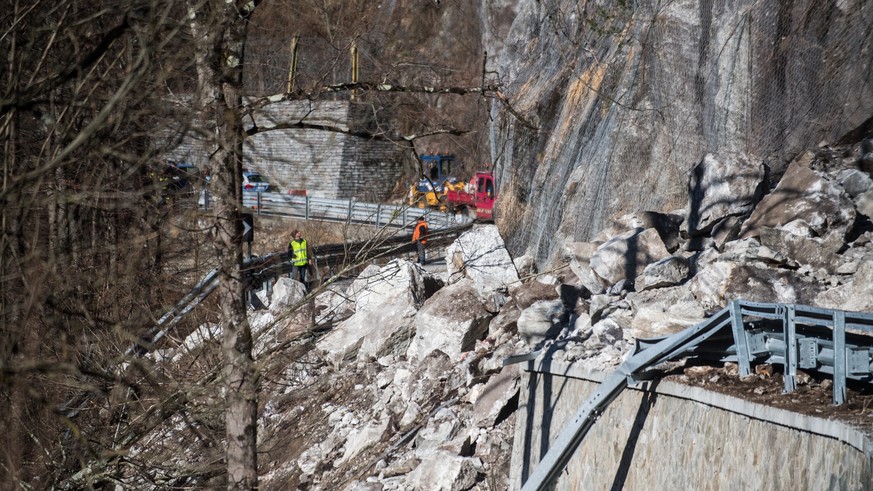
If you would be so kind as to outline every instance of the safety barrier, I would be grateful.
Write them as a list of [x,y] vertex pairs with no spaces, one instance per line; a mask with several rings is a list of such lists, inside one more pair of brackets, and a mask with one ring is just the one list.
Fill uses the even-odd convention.
[[[402,228],[411,227],[418,216],[425,216],[431,229],[447,229],[473,222],[471,217],[403,205],[369,203],[353,200],[345,200],[314,197],[297,193],[289,193],[243,191],[243,206],[252,209],[256,214],[283,216],[296,219],[341,222],[349,224],[370,225],[377,227]],[[212,199],[208,192],[200,192],[199,207],[209,209]]]
[[[873,314],[820,308],[793,304],[761,303],[736,300],[708,319],[690,328],[665,338],[638,340],[634,354],[619,366],[577,410],[553,443],[522,487],[523,491],[548,489],[563,469],[600,414],[629,384],[654,376],[648,369],[667,361],[688,357],[712,358],[720,362],[735,361],[739,366],[740,376],[750,375],[752,363],[771,363],[784,365],[784,392],[789,393],[795,389],[798,368],[833,375],[834,404],[845,402],[847,379],[869,383],[873,382],[873,330]],[[508,358],[504,363],[529,362],[529,370],[533,370],[533,361],[543,353],[535,352]],[[560,345],[551,345],[549,351],[560,350]]]

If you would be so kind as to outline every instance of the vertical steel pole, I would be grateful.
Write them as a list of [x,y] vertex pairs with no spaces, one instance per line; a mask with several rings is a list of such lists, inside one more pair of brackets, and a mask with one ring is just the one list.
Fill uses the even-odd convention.
[[749,350],[748,343],[742,317],[742,307],[739,300],[733,300],[730,304],[731,322],[732,330],[736,347],[740,376],[746,376],[750,374],[750,360],[751,356]]
[[834,357],[834,389],[833,398],[834,404],[839,405],[845,402],[846,398],[846,386],[847,362],[845,332],[845,312],[841,310],[834,310],[833,315],[834,326],[833,335]]
[[796,308],[793,303],[784,307],[783,327],[783,331],[785,339],[785,367],[783,392],[788,393],[793,392],[796,387],[798,353],[796,331]]

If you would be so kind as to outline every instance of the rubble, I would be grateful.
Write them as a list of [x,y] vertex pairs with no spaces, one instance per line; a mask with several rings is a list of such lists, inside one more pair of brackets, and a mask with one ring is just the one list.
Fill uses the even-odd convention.
[[[770,194],[760,196],[767,171],[752,158],[725,163],[713,155],[705,157],[689,184],[691,194],[686,219],[695,222],[678,227],[677,213],[644,212],[615,219],[609,230],[591,242],[566,242],[561,264],[550,265],[548,274],[538,274],[531,258],[512,260],[494,225],[477,225],[447,249],[447,274],[440,279],[405,259],[367,268],[347,290],[323,292],[314,300],[316,320],[331,326],[306,355],[284,373],[288,402],[263,412],[261,435],[295,434],[294,443],[268,457],[276,462],[260,482],[263,489],[347,489],[351,490],[434,489],[504,489],[507,485],[512,430],[520,383],[519,365],[502,366],[506,357],[558,345],[554,356],[594,370],[610,370],[627,355],[636,339],[669,335],[697,324],[732,299],[795,303],[850,310],[873,310],[873,227],[864,212],[857,212],[858,197],[870,192],[870,178],[863,169],[845,167],[845,160],[818,161],[808,153],[793,162]],[[303,295],[290,280],[281,279],[270,298],[261,298],[268,310],[252,312],[252,323],[262,344],[274,343],[313,313],[285,314]],[[688,367],[681,376],[711,388],[735,379],[757,397],[779,397],[778,392],[754,385],[758,380],[778,377],[772,366],[761,366],[742,383],[735,363],[722,367]],[[740,180],[730,177],[740,163],[747,174]],[[164,353],[165,360],[179,360],[179,353]],[[724,202],[730,196],[740,197],[736,203]],[[803,384],[818,384],[804,376]]]

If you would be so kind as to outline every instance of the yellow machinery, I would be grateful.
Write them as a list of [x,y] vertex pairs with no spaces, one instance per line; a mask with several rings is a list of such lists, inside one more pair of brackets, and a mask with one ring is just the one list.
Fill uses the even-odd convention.
[[445,154],[425,154],[420,156],[423,171],[421,179],[410,187],[408,199],[411,206],[438,208],[442,211],[446,211],[446,193],[450,190],[458,191],[464,188],[465,183],[451,176],[452,167],[455,159],[455,155]]

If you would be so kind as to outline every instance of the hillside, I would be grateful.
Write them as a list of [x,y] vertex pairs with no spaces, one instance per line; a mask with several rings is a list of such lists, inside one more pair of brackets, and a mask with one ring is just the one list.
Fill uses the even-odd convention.
[[[4,170],[0,224],[0,400],[4,404],[0,483],[11,489],[195,489],[236,488],[334,490],[500,490],[516,487],[560,431],[559,424],[527,442],[516,430],[551,422],[550,397],[565,394],[532,375],[534,362],[603,377],[652,339],[683,332],[738,299],[779,304],[784,314],[793,305],[873,313],[873,57],[873,3],[863,0],[645,1],[599,0],[373,2],[355,1],[117,2],[101,6],[67,0],[56,6],[12,11],[3,24],[4,74],[0,109]],[[478,224],[420,267],[406,254],[366,261],[368,247],[392,231],[258,216],[254,255],[283,251],[294,228],[312,242],[348,252],[341,266],[320,269],[311,290],[283,275],[265,284],[245,270],[240,179],[246,151],[263,134],[281,130],[283,139],[307,147],[306,132],[319,132],[320,142],[373,141],[409,156],[403,171],[413,175],[419,154],[435,150],[456,153],[468,172],[491,162],[499,188],[494,223]],[[748,376],[722,353],[684,354],[642,375],[702,394],[725,394],[756,407],[779,408],[798,421],[857,435],[858,467],[843,465],[830,454],[811,464],[818,472],[769,481],[774,489],[815,488],[820,482],[851,483],[871,474],[873,352],[870,331],[851,329],[846,354],[834,355],[836,340],[804,339],[804,367],[786,375],[783,358],[756,359]],[[196,140],[216,203],[206,210],[168,192],[167,156]],[[776,464],[759,423],[738,417],[729,431],[707,426],[710,405],[698,404],[694,416],[712,458],[736,435],[755,433],[765,444],[735,467],[765,481]],[[633,460],[632,449],[649,437],[638,432],[612,441],[608,425],[601,427],[618,470],[611,480],[619,488],[633,465],[662,472],[657,460]],[[360,121],[308,118],[321,101],[353,101]],[[368,171],[356,150],[335,163],[351,176]],[[295,103],[305,115],[260,117],[276,101]],[[681,455],[703,475],[710,467],[687,445]],[[836,376],[849,377],[845,403],[834,406]],[[178,317],[177,302],[184,296],[204,300]],[[209,272],[216,292],[192,288]],[[685,439],[681,423],[658,428]],[[291,54],[300,41],[296,72]],[[170,327],[154,338],[156,324]]]

